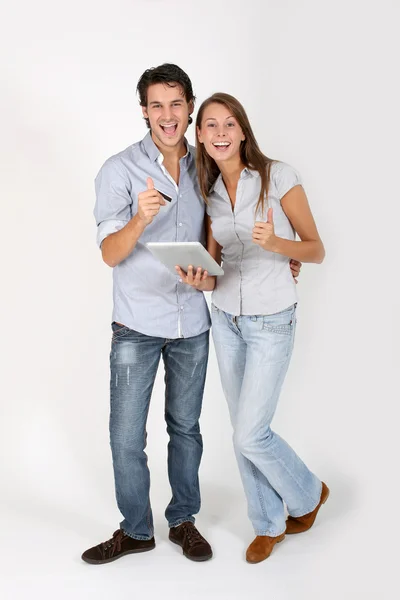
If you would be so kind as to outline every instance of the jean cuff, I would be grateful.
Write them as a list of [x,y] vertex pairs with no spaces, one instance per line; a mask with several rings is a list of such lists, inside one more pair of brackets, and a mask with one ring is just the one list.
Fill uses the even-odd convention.
[[173,522],[172,524],[169,524],[169,528],[177,527],[178,526],[185,522],[190,522],[194,524],[195,522],[195,521],[194,517],[190,517],[186,518],[183,518]]
[[258,536],[267,536],[273,538],[278,537],[285,533],[286,529],[286,526],[280,533],[264,531],[259,531],[255,530],[255,535]]
[[143,541],[147,541],[151,540],[154,536],[154,533],[152,537],[146,536],[133,534],[129,532],[122,528],[123,533],[127,535],[129,537],[133,539]]

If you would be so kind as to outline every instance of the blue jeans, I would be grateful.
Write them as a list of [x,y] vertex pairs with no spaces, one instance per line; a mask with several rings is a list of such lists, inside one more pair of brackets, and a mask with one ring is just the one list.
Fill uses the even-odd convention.
[[150,477],[145,450],[147,434],[146,425],[150,399],[161,355],[165,368],[165,418],[169,435],[168,454],[168,474],[173,496],[165,512],[170,528],[186,521],[194,521],[193,515],[200,510],[200,495],[198,473],[203,448],[199,425],[209,349],[209,331],[192,338],[168,339],[148,336],[114,323],[110,359],[111,374],[110,391],[111,404],[110,421],[110,439],[112,452],[117,502],[124,519],[121,523],[121,528],[134,539],[145,540],[153,537],[153,519],[149,496]]
[[248,504],[248,513],[256,535],[280,536],[285,530],[284,502],[290,515],[297,517],[311,512],[319,503],[322,485],[318,478],[309,470],[289,445],[270,428],[291,356],[294,340],[296,321],[295,306],[277,314],[265,316],[244,316],[234,317],[212,305],[212,330],[223,389],[227,400],[234,432],[233,437],[234,448]]

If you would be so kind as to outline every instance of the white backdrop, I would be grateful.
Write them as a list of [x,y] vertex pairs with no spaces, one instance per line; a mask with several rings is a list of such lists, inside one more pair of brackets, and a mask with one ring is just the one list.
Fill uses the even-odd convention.
[[[0,163],[2,288],[1,299],[1,397],[0,592],[3,600],[28,598],[101,599],[120,594],[133,597],[246,598],[256,593],[277,600],[333,598],[394,599],[394,554],[397,505],[396,418],[399,317],[397,299],[398,275],[399,157],[398,31],[399,1],[228,0],[183,1],[85,0],[52,1],[2,0],[0,11],[1,118]],[[154,391],[148,426],[157,550],[100,567],[88,566],[79,559],[82,550],[111,536],[120,519],[114,500],[112,467],[108,439],[108,355],[110,342],[111,270],[102,263],[95,241],[93,180],[104,159],[143,137],[146,130],[135,93],[136,82],[146,67],[174,61],[190,75],[199,102],[216,90],[235,94],[245,106],[265,154],[288,162],[300,171],[328,255],[323,265],[304,265],[299,284],[299,319],[295,352],[273,426],[331,488],[331,497],[310,533],[286,539],[267,561],[255,567],[244,563],[244,550],[253,537],[231,447],[231,430],[212,349],[202,419],[205,451],[201,469],[203,505],[197,524],[213,545],[216,558],[208,563],[194,564],[181,557],[179,549],[169,543],[163,512],[170,495],[166,473],[166,436],[163,418],[163,383],[160,371]],[[193,125],[187,135],[194,141]]]

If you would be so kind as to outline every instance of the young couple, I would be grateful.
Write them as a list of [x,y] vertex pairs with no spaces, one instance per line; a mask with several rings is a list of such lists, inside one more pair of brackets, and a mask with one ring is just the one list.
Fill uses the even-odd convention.
[[[110,363],[110,434],[117,502],[123,518],[119,529],[106,541],[85,551],[81,558],[91,564],[104,564],[127,554],[155,549],[152,511],[149,497],[150,479],[146,453],[146,421],[157,368],[162,355],[165,371],[165,417],[168,435],[168,474],[173,495],[166,509],[170,540],[182,547],[185,556],[197,562],[212,558],[212,548],[196,528],[194,515],[200,510],[199,467],[203,449],[199,423],[208,358],[210,316],[202,291],[212,291],[212,329],[223,389],[229,406],[235,452],[248,504],[248,512],[256,537],[247,549],[246,560],[252,564],[266,559],[287,533],[300,533],[311,527],[330,490],[312,473],[291,448],[270,427],[292,352],[296,323],[296,279],[302,262],[322,263],[324,252],[298,173],[287,164],[267,158],[259,149],[244,108],[229,94],[216,93],[200,105],[196,125],[197,150],[189,146],[184,136],[192,117],[195,99],[189,77],[176,65],[165,64],[144,72],[137,87],[143,114],[150,131],[144,139],[107,160],[96,177],[96,207],[97,239],[104,261],[113,268],[113,293],[114,301]],[[144,246],[150,241],[202,241],[210,253],[224,268],[224,276],[214,278],[204,272],[180,271],[173,276]],[[285,521],[284,503],[290,516]]]

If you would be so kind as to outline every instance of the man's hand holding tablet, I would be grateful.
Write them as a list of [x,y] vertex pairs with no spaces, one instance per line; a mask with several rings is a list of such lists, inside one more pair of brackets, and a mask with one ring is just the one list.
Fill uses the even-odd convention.
[[201,291],[211,291],[215,286],[215,276],[209,276],[207,270],[203,271],[201,267],[199,267],[195,271],[192,265],[189,265],[187,273],[178,266],[176,266],[176,270],[183,282]]

